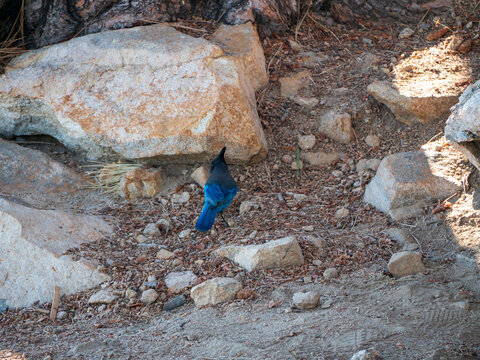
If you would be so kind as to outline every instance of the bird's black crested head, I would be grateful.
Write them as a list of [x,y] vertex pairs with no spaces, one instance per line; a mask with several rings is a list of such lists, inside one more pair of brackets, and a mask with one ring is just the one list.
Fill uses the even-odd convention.
[[215,166],[219,165],[220,164],[226,164],[224,156],[226,149],[226,147],[224,146],[219,153],[212,162],[211,165],[210,172],[212,172]]

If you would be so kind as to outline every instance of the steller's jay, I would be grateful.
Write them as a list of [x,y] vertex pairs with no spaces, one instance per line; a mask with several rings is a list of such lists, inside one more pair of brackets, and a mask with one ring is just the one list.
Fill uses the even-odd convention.
[[211,175],[208,179],[204,188],[205,202],[201,213],[196,224],[196,229],[200,231],[207,231],[213,226],[217,213],[220,213],[223,219],[222,213],[231,203],[238,190],[237,184],[230,174],[224,158],[226,147],[223,147],[217,157],[212,161],[210,171]]

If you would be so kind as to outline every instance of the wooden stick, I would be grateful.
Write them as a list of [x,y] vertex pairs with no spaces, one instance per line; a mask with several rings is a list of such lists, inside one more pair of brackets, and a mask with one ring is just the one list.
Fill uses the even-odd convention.
[[54,286],[54,294],[52,304],[51,306],[50,317],[51,320],[54,321],[56,320],[57,313],[60,300],[60,292],[58,287],[56,286]]

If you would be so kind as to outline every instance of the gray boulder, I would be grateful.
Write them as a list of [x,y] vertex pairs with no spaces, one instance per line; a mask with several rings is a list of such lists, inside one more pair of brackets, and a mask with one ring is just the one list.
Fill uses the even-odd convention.
[[452,113],[446,122],[445,133],[445,137],[463,153],[476,168],[480,170],[480,80],[474,84],[469,86],[461,96],[457,105],[452,108]]
[[0,298],[6,298],[10,307],[21,307],[28,306],[37,301],[44,302],[51,301],[54,287],[58,286],[62,294],[70,294],[88,289],[108,280],[109,276],[98,271],[93,263],[83,260],[75,261],[69,256],[64,254],[66,250],[76,247],[83,243],[97,241],[112,233],[112,228],[101,219],[93,216],[75,216],[64,212],[51,210],[37,210],[0,199],[0,273],[6,276],[0,276]]

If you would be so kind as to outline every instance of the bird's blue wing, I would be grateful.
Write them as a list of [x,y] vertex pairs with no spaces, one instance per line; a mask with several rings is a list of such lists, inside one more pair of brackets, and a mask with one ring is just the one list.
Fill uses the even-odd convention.
[[213,206],[217,206],[219,203],[223,203],[225,199],[225,195],[220,186],[216,184],[206,184],[204,188],[205,199],[206,201],[207,202]]

